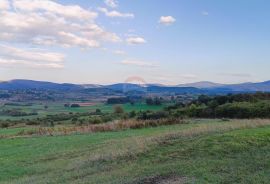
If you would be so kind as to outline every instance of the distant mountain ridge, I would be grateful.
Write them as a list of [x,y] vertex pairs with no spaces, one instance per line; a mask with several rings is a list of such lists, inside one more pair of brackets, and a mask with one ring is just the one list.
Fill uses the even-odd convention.
[[81,85],[79,84],[63,83],[61,84],[52,82],[40,81],[29,80],[15,79],[17,80],[5,81],[0,82],[0,90],[17,90],[34,89],[57,90],[67,91],[88,89],[95,88],[106,88],[111,90],[124,91],[136,91],[159,92],[172,92],[179,93],[177,92],[186,93],[219,93],[242,92],[255,92],[259,91],[266,92],[270,92],[270,81],[260,82],[254,83],[248,82],[250,83],[230,84],[231,85],[226,84],[222,84],[206,81],[196,82],[194,83],[182,84],[174,86],[168,86],[160,84],[145,84],[143,85],[127,83],[118,83],[110,85],[86,84]]
[[75,90],[82,89],[82,86],[74,84],[65,83],[61,84],[57,83],[40,81],[28,80],[19,79],[15,79],[15,80],[0,82],[0,89],[5,90],[20,90],[31,89],[56,90]]
[[222,88],[233,91],[255,91],[270,92],[270,81],[264,81],[266,82],[250,83],[252,82],[247,83],[237,84],[227,85],[221,86],[218,88]]
[[270,92],[270,81],[259,82],[255,83],[250,82],[237,84],[223,84],[215,83],[207,81],[203,81],[201,82],[191,83],[178,85],[178,86],[183,87],[192,87],[214,91],[235,92],[255,92],[259,91],[264,92]]
[[224,84],[221,84],[208,81],[202,81],[200,82],[190,83],[177,85],[177,87],[188,87],[203,88],[212,88],[224,86]]

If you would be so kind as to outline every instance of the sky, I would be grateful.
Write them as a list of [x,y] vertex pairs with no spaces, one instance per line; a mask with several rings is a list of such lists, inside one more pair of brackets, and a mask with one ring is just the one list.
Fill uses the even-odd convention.
[[234,83],[263,81],[270,80],[270,74],[269,70],[270,64],[270,1],[266,0],[148,0],[0,0],[0,81],[15,79],[26,79],[57,82],[64,83],[64,82],[84,84],[110,84],[114,83],[144,81],[148,83],[159,83],[171,85],[201,81],[210,81],[229,84]]

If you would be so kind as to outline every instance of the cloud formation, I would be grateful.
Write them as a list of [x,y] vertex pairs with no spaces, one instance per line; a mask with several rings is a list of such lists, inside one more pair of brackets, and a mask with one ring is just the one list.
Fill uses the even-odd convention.
[[8,0],[1,0],[0,3],[0,10],[6,10],[10,8],[10,5]]
[[34,50],[27,50],[10,46],[0,45],[0,66],[7,67],[22,66],[38,68],[62,68],[64,67],[64,63],[65,55],[58,53],[44,51]]
[[77,5],[63,5],[51,0],[11,0],[12,8],[10,8],[0,11],[0,40],[5,41],[19,43],[29,43],[44,45],[58,45],[66,47],[73,47],[90,48],[99,47],[102,42],[117,42],[121,40],[116,34],[106,31],[95,23],[95,20],[98,15],[97,13],[85,9]]
[[142,44],[146,43],[146,40],[144,38],[140,37],[130,37],[126,39],[126,42],[131,45],[135,45]]
[[161,16],[159,20],[159,23],[167,26],[170,25],[171,25],[176,22],[176,19],[174,17],[170,16]]
[[105,0],[104,3],[111,8],[117,8],[118,6],[118,1],[116,0]]
[[108,17],[115,18],[133,18],[135,17],[134,14],[130,13],[122,13],[115,10],[110,11],[106,8],[100,8],[102,7],[98,8],[99,11],[103,13]]

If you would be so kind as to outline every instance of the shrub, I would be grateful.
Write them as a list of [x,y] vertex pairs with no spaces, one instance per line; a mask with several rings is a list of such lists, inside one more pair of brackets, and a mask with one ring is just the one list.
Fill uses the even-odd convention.
[[167,118],[171,115],[168,112],[164,111],[153,112],[149,111],[144,111],[146,112],[142,112],[139,114],[137,119],[142,120],[154,120]]
[[0,125],[1,128],[7,128],[11,125],[7,122],[1,122]]
[[92,124],[101,124],[103,122],[101,118],[99,117],[96,117],[89,119],[89,123]]
[[96,109],[95,113],[96,111],[96,114],[101,114],[102,113],[101,109]]
[[124,110],[122,106],[118,105],[117,105],[115,106],[114,107],[114,113],[119,114],[125,113],[124,112]]
[[136,117],[136,110],[135,112],[134,110],[129,113],[129,118],[133,118]]

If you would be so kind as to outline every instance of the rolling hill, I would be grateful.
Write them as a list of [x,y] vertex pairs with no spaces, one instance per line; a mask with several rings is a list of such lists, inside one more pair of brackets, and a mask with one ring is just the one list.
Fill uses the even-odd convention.
[[224,86],[224,84],[222,84],[206,81],[202,81],[200,82],[190,83],[177,85],[177,87],[188,87],[203,88],[201,89],[208,88],[214,88]]
[[28,80],[17,79],[15,80],[0,82],[0,89],[5,90],[21,90],[30,89],[49,90],[77,90],[82,89],[82,86],[78,85],[65,83],[61,84],[49,82],[38,81]]
[[233,92],[231,93],[242,92],[256,92],[260,91],[265,92],[270,92],[270,81],[254,83],[248,82],[250,83],[232,84],[228,85],[205,81],[193,83],[183,84],[175,86],[169,86],[158,84],[159,85],[152,84],[148,84],[142,85],[126,83],[118,83],[110,85],[83,84],[83,85],[78,84],[62,83],[63,84],[58,83],[39,81],[29,80],[15,79],[17,80],[5,81],[0,82],[0,90],[23,90],[27,89],[50,90],[70,91],[79,90],[83,90],[87,88],[91,88],[108,89],[112,90],[125,92],[130,91],[136,91],[156,93],[172,92],[179,93],[209,93],[213,94],[218,93],[228,93]]

